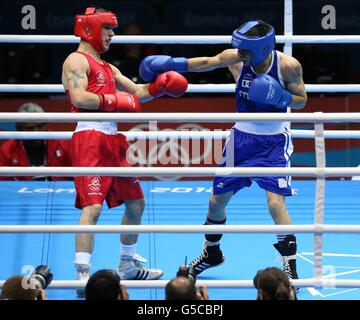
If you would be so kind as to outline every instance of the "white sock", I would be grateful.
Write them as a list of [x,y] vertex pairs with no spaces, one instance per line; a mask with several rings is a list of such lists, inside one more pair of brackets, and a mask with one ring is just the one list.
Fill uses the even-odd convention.
[[125,245],[121,243],[120,248],[120,252],[121,256],[126,255],[126,256],[130,256],[135,257],[133,256],[137,253],[136,252],[137,243],[130,245]]
[[213,246],[221,244],[220,243],[220,241],[213,242],[206,240],[205,241],[205,246]]
[[75,259],[74,263],[75,262],[77,264],[83,264],[90,265],[91,254],[86,252],[76,252]]

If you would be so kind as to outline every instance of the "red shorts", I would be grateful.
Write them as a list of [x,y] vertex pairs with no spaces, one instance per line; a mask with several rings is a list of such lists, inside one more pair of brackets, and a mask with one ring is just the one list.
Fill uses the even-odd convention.
[[[125,135],[107,135],[101,132],[93,130],[86,130],[77,132],[72,135],[71,146],[72,166],[77,167],[131,167],[126,158],[126,153],[128,145]],[[86,176],[88,177],[74,177],[76,192],[76,198],[75,207],[80,208],[95,204],[102,204],[105,198],[109,209],[120,205],[126,200],[142,199],[144,197],[138,178],[132,177]]]

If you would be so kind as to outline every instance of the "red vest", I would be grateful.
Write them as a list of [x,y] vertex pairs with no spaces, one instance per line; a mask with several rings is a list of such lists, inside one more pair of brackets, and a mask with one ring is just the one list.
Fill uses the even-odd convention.
[[[89,70],[87,91],[92,93],[99,94],[116,94],[116,84],[112,69],[109,64],[105,61],[101,60],[102,64],[97,61],[91,56],[81,51],[77,51],[77,53],[81,54],[86,57],[89,64]],[[72,106],[71,112],[96,112],[99,110],[89,110],[79,109],[74,106]]]

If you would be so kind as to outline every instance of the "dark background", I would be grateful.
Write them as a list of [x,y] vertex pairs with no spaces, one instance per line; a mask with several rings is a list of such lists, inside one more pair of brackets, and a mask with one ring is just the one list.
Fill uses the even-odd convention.
[[[261,19],[273,25],[278,35],[284,35],[284,0],[211,1],[179,0],[121,1],[92,2],[115,12],[118,16],[119,26],[114,32],[118,35],[229,35],[246,20],[253,18]],[[79,1],[0,1],[0,34],[53,35],[72,35],[74,30],[74,16],[82,12],[91,2]],[[62,64],[66,57],[77,48],[77,44],[10,44],[0,43],[0,84],[60,84]],[[304,80],[306,84],[353,84],[360,83],[360,44],[293,44],[293,55],[301,62],[304,72]],[[353,35],[360,34],[360,0],[293,0],[293,26],[295,35]],[[220,45],[165,45],[112,44],[109,52],[102,57],[117,66],[124,75],[136,82],[141,83],[138,74],[138,68],[141,60],[146,56],[153,54],[167,54],[177,57],[212,56],[231,46],[230,44]],[[234,112],[234,93],[215,93],[188,94],[176,99],[163,97],[142,105],[142,112],[230,112]],[[46,112],[69,112],[70,105],[64,93],[0,93],[0,111],[14,112],[24,102],[31,101],[39,103]],[[308,93],[309,98],[306,107],[298,112],[360,112],[360,93],[333,93]],[[360,164],[360,139],[326,139],[327,166],[355,166]],[[295,139],[295,152],[292,158],[292,166],[315,166],[314,139]],[[183,73],[190,83],[235,83],[227,69],[222,68],[211,72],[197,73]],[[23,30],[20,22],[24,16],[21,12],[22,6],[32,4],[36,10],[36,30]],[[333,5],[336,9],[336,30],[323,30],[321,22],[325,14],[321,12],[324,5]],[[360,130],[359,124],[348,123],[346,124],[325,124],[326,129]],[[74,130],[74,124],[51,123],[48,130]],[[203,124],[207,128],[229,129],[232,124]],[[314,129],[312,124],[294,123],[292,129]],[[15,123],[0,123],[0,130],[15,130]],[[177,129],[177,125],[159,124],[160,129],[168,128]],[[122,124],[120,130],[130,130],[134,124]],[[283,50],[283,45],[277,44],[277,50]]]
[[[115,30],[116,34],[173,35],[229,35],[248,18],[259,18],[273,25],[278,35],[283,35],[284,7],[284,0],[221,1],[153,0],[151,1],[110,1],[92,2],[117,13],[120,27]],[[75,14],[82,12],[89,2],[80,1],[0,1],[0,29],[2,34],[67,35],[73,34]],[[62,63],[68,54],[76,49],[77,45],[73,44],[0,44],[0,83],[60,83]],[[304,79],[306,83],[360,83],[360,61],[359,56],[360,44],[330,44],[308,45],[301,44],[293,46],[293,55],[302,63],[304,70]],[[294,35],[348,35],[360,33],[360,1],[350,0],[325,1],[293,0],[294,24]],[[138,65],[142,58],[150,54],[169,54],[175,56],[192,56],[213,55],[231,46],[227,45],[136,45],[112,44],[110,52],[104,55],[104,58],[120,68],[125,75],[138,83]],[[212,72],[186,75],[191,83],[233,83],[231,76],[223,70],[217,70]],[[36,8],[36,30],[24,30],[21,26],[22,15],[21,8],[29,3]],[[324,15],[321,10],[327,3],[336,7],[336,30],[324,30],[320,24]],[[282,50],[282,45],[277,45],[277,49]]]

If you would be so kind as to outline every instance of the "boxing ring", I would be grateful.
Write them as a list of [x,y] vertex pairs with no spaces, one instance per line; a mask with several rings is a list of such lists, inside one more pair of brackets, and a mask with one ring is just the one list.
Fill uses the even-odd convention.
[[[304,200],[301,195],[287,201],[289,210],[294,220],[302,223],[286,226],[273,226],[268,216],[265,202],[258,204],[263,197],[261,189],[254,187],[243,191],[235,197],[228,208],[229,226],[200,226],[204,217],[204,206],[210,193],[211,182],[201,182],[201,186],[193,182],[147,182],[144,188],[145,197],[148,204],[144,217],[145,225],[137,226],[117,226],[118,211],[103,212],[105,225],[91,226],[75,226],[77,215],[60,213],[57,211],[72,211],[71,182],[35,182],[35,188],[32,182],[6,182],[1,185],[2,193],[12,200],[15,207],[20,206],[24,211],[31,210],[26,204],[29,199],[40,195],[47,205],[39,206],[46,216],[41,215],[45,224],[33,223],[39,220],[25,217],[21,212],[16,219],[16,215],[9,221],[28,219],[33,222],[28,225],[5,224],[0,226],[0,233],[6,234],[19,233],[30,233],[32,237],[45,237],[45,234],[61,234],[60,239],[64,239],[64,234],[77,232],[112,233],[129,232],[150,233],[147,252],[151,262],[157,266],[169,266],[166,275],[170,279],[175,273],[178,266],[184,262],[185,256],[193,257],[200,248],[202,233],[241,233],[240,239],[224,237],[224,250],[228,261],[225,266],[207,271],[206,276],[200,276],[198,282],[206,284],[210,289],[211,296],[216,300],[216,293],[211,293],[211,288],[252,288],[252,280],[223,279],[222,275],[241,275],[248,267],[248,279],[252,279],[252,274],[256,270],[275,263],[274,257],[258,261],[257,252],[263,257],[266,250],[261,243],[267,243],[269,252],[265,256],[273,252],[269,235],[278,232],[295,232],[298,236],[299,246],[308,247],[298,253],[299,273],[302,268],[302,263],[309,264],[314,274],[293,282],[298,286],[307,288],[312,298],[317,297],[328,298],[337,296],[333,292],[327,295],[320,292],[320,288],[327,290],[343,287],[352,288],[341,291],[338,295],[351,292],[360,285],[360,279],[337,279],[336,276],[354,275],[360,271],[359,267],[348,265],[324,265],[323,260],[328,258],[343,257],[350,260],[360,256],[352,252],[339,253],[323,252],[323,244],[325,235],[332,237],[342,233],[356,233],[351,243],[357,243],[356,239],[360,230],[360,225],[356,213],[359,207],[356,196],[360,190],[359,181],[327,181],[328,194],[325,202],[324,181],[325,177],[332,177],[360,175],[360,168],[324,168],[324,139],[323,122],[336,122],[343,121],[360,122],[360,113],[342,114],[283,114],[277,117],[267,114],[227,114],[206,114],[206,121],[222,122],[231,121],[265,120],[315,122],[315,135],[317,159],[316,168],[131,168],[77,168],[55,167],[50,168],[4,167],[0,168],[0,175],[59,175],[63,176],[88,175],[154,176],[167,176],[171,175],[193,176],[238,175],[248,176],[261,175],[284,175],[317,177],[316,185],[313,181],[299,181],[294,185],[307,195]],[[67,113],[33,114],[1,113],[0,120],[33,121],[75,121],[80,119],[104,120],[110,117],[115,120],[140,122],[153,119],[160,121],[175,122],[180,121],[177,114],[71,114]],[[74,250],[66,249],[59,242],[68,243],[68,248],[72,247],[68,240],[40,241],[44,247],[46,242],[49,248],[42,248],[42,261],[46,260],[53,268],[60,264],[59,269],[64,268],[62,260],[67,261],[67,273],[72,271],[71,257]],[[130,288],[163,288],[167,280],[155,281],[123,281]],[[85,284],[74,280],[54,280],[50,286],[54,288],[75,288]],[[337,211],[329,216],[336,221],[336,225],[324,223],[324,211],[328,202],[332,205],[325,210]],[[203,119],[203,114],[182,114],[182,120],[199,121]],[[95,249],[94,257],[98,256],[94,263],[95,268],[110,266],[101,262],[104,256],[97,254]],[[309,224],[309,218],[302,211],[311,211],[311,205],[314,205],[315,217],[314,224]],[[105,253],[105,260],[115,267],[116,248],[110,257]],[[255,246],[238,250],[234,243],[248,243],[252,241]],[[150,293],[146,298],[162,298],[161,291]],[[238,292],[228,295],[220,294],[223,299],[239,298]],[[142,133],[142,138],[156,138],[156,132]],[[308,234],[314,234],[313,247],[304,244],[309,242]],[[251,257],[256,261],[251,264],[242,265],[242,257],[247,261]],[[102,239],[97,239],[97,245],[110,246]],[[187,212],[185,222],[194,221],[194,224],[184,224],[183,212]],[[171,263],[164,258],[169,258],[169,252],[177,252],[171,259]],[[312,189],[316,189],[316,198],[311,200]],[[190,249],[186,243],[200,243]],[[60,246],[64,251],[56,249],[50,250],[51,246]],[[34,260],[34,250],[32,248],[29,260]],[[10,237],[8,243],[17,242],[9,235],[1,235]],[[337,212],[340,208],[341,212],[349,212],[344,217]],[[264,234],[255,238],[249,235],[254,233]],[[50,263],[49,254],[58,262]],[[220,270],[229,265],[231,272]],[[15,188],[18,192],[15,196],[9,192]],[[144,247],[140,245],[139,251],[144,255]],[[134,297],[144,298],[138,291]],[[190,195],[192,203],[185,204]],[[211,131],[202,135],[213,136]],[[118,246],[118,239],[111,241]],[[165,133],[175,136],[177,132]],[[190,237],[182,234],[195,234]],[[231,248],[227,242],[233,243]],[[251,209],[251,216],[247,213]],[[57,255],[64,255],[63,259]]]
[[[142,226],[120,226],[120,211],[104,209],[98,226],[75,226],[79,214],[73,210],[74,187],[72,182],[0,182],[2,200],[0,206],[0,237],[3,244],[0,253],[2,264],[0,279],[27,272],[26,265],[49,264],[54,274],[48,295],[50,299],[75,299],[73,289],[84,286],[84,282],[72,280],[75,275],[72,262],[75,252],[72,234],[89,232],[103,234],[97,237],[93,257],[93,270],[104,268],[115,268],[118,262],[119,244],[118,233],[142,233],[139,239],[138,251],[149,259],[149,266],[165,269],[164,280],[148,281],[122,281],[129,289],[131,299],[164,299],[163,287],[175,274],[179,265],[183,264],[187,255],[188,262],[200,252],[204,233],[225,233],[222,244],[226,260],[225,265],[207,271],[198,277],[198,283],[208,285],[211,299],[252,299],[256,297],[252,279],[257,270],[276,264],[274,250],[271,245],[275,240],[274,234],[280,232],[296,233],[298,240],[298,270],[300,279],[292,281],[295,286],[305,288],[299,292],[299,299],[360,299],[360,255],[356,245],[360,239],[360,199],[360,181],[325,181],[327,177],[348,177],[360,175],[360,168],[326,167],[324,138],[360,138],[360,131],[324,130],[324,123],[360,122],[360,113],[301,113],[285,114],[189,113],[175,114],[148,113],[138,114],[79,114],[61,113],[23,114],[1,112],[0,121],[35,122],[72,122],[88,120],[94,121],[141,122],[147,121],[170,122],[182,122],[186,121],[228,123],[238,121],[282,121],[314,123],[314,130],[292,130],[293,137],[315,139],[316,167],[296,168],[220,168],[216,167],[106,168],[47,167],[40,168],[0,167],[0,176],[24,176],[45,175],[58,176],[91,175],[108,176],[173,176],[194,177],[224,175],[253,176],[286,175],[316,178],[316,181],[294,181],[292,186],[300,191],[298,196],[287,198],[287,206],[294,224],[289,226],[275,226],[270,219],[263,191],[254,185],[235,196],[227,207],[228,226],[203,226],[211,185],[211,181],[158,181],[142,182],[146,204]],[[112,43],[205,44],[230,43],[230,36],[114,36]],[[285,14],[285,35],[276,37],[278,43],[285,43],[284,51],[291,54],[292,43],[360,43],[360,36],[293,36],[290,18]],[[225,139],[229,132],[124,132],[129,139]],[[17,36],[0,35],[0,43],[77,43],[78,39],[73,36]],[[0,132],[0,139],[70,139],[71,132]],[[63,92],[63,85],[14,85],[0,84],[0,92]],[[306,84],[306,92],[360,92],[360,85],[316,85]],[[214,84],[200,85],[190,84],[187,92],[206,93],[234,92],[235,84]],[[289,1],[285,1],[285,13],[289,11]]]

